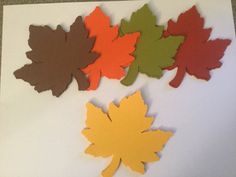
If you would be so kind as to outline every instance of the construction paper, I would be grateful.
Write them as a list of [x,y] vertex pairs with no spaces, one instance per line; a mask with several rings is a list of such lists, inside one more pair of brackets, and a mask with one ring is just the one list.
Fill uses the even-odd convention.
[[[234,25],[230,0],[183,0],[176,2],[172,0],[155,0],[147,1],[139,0],[137,1],[122,1],[59,3],[3,6],[3,21],[1,69],[0,108],[0,177],[99,177],[100,172],[109,164],[112,158],[95,158],[83,152],[89,144],[81,132],[85,128],[86,112],[86,103],[90,102],[106,111],[110,102],[118,103],[122,98],[141,89],[145,103],[149,105],[148,115],[156,118],[151,127],[156,128],[170,128],[175,133],[161,153],[160,161],[156,163],[147,163],[147,171],[142,177],[229,177],[236,176],[236,156],[235,122],[236,88],[235,70],[236,62],[236,41],[233,40],[231,45],[227,49],[222,59],[224,63],[220,70],[212,70],[213,77],[210,82],[206,83],[186,74],[183,87],[176,89],[169,87],[168,83],[174,76],[177,69],[166,71],[161,79],[151,78],[141,73],[131,87],[125,87],[117,80],[103,77],[100,82],[99,89],[90,92],[78,91],[78,85],[75,78],[59,98],[53,97],[50,90],[39,93],[28,83],[14,77],[13,72],[31,61],[25,56],[25,52],[31,50],[28,44],[30,25],[49,25],[54,31],[59,23],[67,33],[78,15],[88,16],[98,5],[111,17],[111,24],[118,25],[123,18],[129,19],[132,13],[141,8],[146,2],[158,18],[158,24],[166,25],[169,19],[177,19],[179,14],[189,9],[196,4],[204,17],[206,27],[214,27],[210,38],[235,38]],[[122,165],[113,177],[136,177],[141,176]]]
[[122,20],[120,28],[120,34],[123,35],[128,33],[137,32],[137,31],[141,33],[140,39],[138,41],[135,52],[134,51],[135,60],[130,66],[127,74],[121,83],[127,86],[133,84],[137,77],[139,72],[155,78],[161,78],[163,74],[162,70],[166,67],[171,66],[174,62],[173,58],[175,55],[180,44],[183,42],[184,38],[181,36],[176,37],[170,36],[166,38],[162,37],[164,26],[160,26],[156,25],[156,16],[152,13],[147,4],[145,4],[142,8],[132,14],[130,21]]
[[83,134],[92,144],[87,148],[85,152],[96,157],[100,156],[103,157],[107,157],[112,156],[111,164],[102,172],[102,177],[112,177],[118,168],[120,163],[123,162],[128,167],[134,171],[144,174],[145,170],[144,163],[158,161],[159,157],[156,153],[161,151],[166,143],[173,134],[171,131],[155,130],[150,130],[154,118],[145,116],[149,107],[144,102],[140,91],[138,91],[130,96],[121,100],[118,107],[114,103],[110,103],[107,114],[105,113],[99,108],[90,103],[87,104],[87,117],[86,124],[87,128],[83,130]]
[[48,26],[36,26],[32,25],[29,27],[30,35],[28,42],[32,50],[26,53],[26,55],[32,62],[31,64],[27,64],[14,72],[15,78],[22,79],[29,83],[39,92],[47,90],[51,90],[54,96],[59,96],[66,90],[68,86],[71,82],[73,77],[76,79],[79,86],[79,90],[86,90],[89,86],[89,82],[85,75],[81,70],[81,69],[94,62],[99,55],[99,54],[95,52],[91,52],[91,50],[95,41],[95,37],[88,37],[88,31],[83,23],[82,19],[83,18],[79,16],[71,26],[69,32],[65,32],[59,24],[55,31]]
[[90,37],[95,36],[97,39],[94,46],[93,51],[101,53],[101,55],[98,60],[83,70],[89,77],[90,82],[90,86],[88,90],[95,90],[99,86],[100,78],[104,76],[110,79],[118,79],[122,78],[125,74],[124,68],[130,65],[135,58],[131,55],[135,49],[135,45],[140,33],[137,32],[125,35],[126,36],[120,37],[118,35],[118,25],[111,26],[110,21],[110,17],[106,16],[100,8],[101,7],[97,7],[89,16],[85,17],[85,22],[86,26],[90,31]]
[[181,14],[176,22],[171,19],[168,23],[168,27],[165,36],[174,35],[181,35],[185,36],[185,41],[181,46],[175,58],[175,63],[168,69],[178,68],[176,75],[170,83],[170,85],[174,87],[178,87],[182,82],[184,78],[186,73],[194,76],[199,79],[209,80],[211,77],[210,70],[221,67],[222,63],[221,64],[220,59],[224,56],[224,52],[231,42],[231,40],[227,39],[209,39],[213,28],[204,28],[204,18],[200,16],[200,15],[195,5],[192,8]]

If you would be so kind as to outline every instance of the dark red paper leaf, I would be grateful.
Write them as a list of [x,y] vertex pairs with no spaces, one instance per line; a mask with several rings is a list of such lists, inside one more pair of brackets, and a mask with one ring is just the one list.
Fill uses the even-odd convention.
[[181,35],[185,37],[185,41],[180,47],[178,52],[176,56],[174,65],[166,69],[173,69],[177,67],[177,73],[174,79],[169,84],[174,87],[178,87],[181,83],[186,73],[193,75],[199,79],[209,80],[211,78],[210,74],[210,70],[218,68],[223,64],[219,61],[222,58],[227,47],[231,42],[231,40],[223,39],[209,40],[210,35],[212,30],[211,28],[204,29],[204,19],[202,18],[197,10],[196,6],[193,6],[191,9],[181,14],[178,18],[177,22],[170,20],[168,23],[168,27],[166,32],[165,30],[164,36],[174,35],[178,36]]
[[21,68],[14,72],[15,77],[24,80],[34,86],[36,91],[41,92],[47,90],[52,90],[52,94],[56,96],[60,96],[66,89],[71,82],[73,77],[76,79],[80,90],[86,90],[89,86],[89,82],[85,75],[81,70],[81,69],[86,67],[95,61],[99,55],[95,52],[91,52],[95,41],[95,37],[89,37],[89,33],[84,24],[82,20],[82,17],[78,17],[75,21],[71,26],[69,32],[65,32],[60,25],[54,30],[47,26],[35,26],[31,25],[29,29],[30,31],[30,35],[28,43],[32,50],[26,53],[27,57],[33,62],[31,64],[27,64]]

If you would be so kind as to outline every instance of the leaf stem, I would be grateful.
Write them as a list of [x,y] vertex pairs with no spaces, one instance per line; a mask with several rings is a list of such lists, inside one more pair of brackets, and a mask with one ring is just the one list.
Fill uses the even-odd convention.
[[78,84],[79,88],[79,90],[86,90],[89,86],[89,82],[84,73],[79,69],[77,69],[77,70],[73,72],[73,76],[74,76]]
[[134,61],[130,66],[127,74],[125,77],[121,82],[122,84],[128,86],[133,84],[136,79],[138,75],[139,70],[139,66],[138,66],[137,62]]
[[185,69],[185,67],[178,67],[176,75],[173,80],[169,83],[172,87],[176,88],[179,87],[179,86],[182,82],[186,72]]
[[107,168],[102,171],[102,176],[105,177],[112,177],[119,166],[120,164],[121,159],[117,156],[113,156],[113,158],[110,164]]

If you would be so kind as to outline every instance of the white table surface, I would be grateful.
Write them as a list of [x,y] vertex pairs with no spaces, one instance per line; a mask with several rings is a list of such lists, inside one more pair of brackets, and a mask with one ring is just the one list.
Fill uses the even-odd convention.
[[[61,23],[67,31],[77,15],[87,15],[99,4],[112,18],[113,25],[119,23],[120,19],[125,17],[129,18],[132,12],[141,7],[146,1],[141,1],[130,2],[100,2],[24,5],[4,6],[3,33],[1,86],[0,107],[0,177],[99,177],[101,171],[109,164],[111,159],[95,158],[84,154],[84,150],[90,143],[82,136],[81,131],[85,126],[86,112],[85,104],[90,100],[105,109],[112,100],[118,101],[137,90],[141,90],[145,100],[150,107],[148,114],[156,117],[154,127],[161,127],[170,129],[175,131],[175,135],[170,140],[161,154],[161,161],[147,165],[148,170],[144,176],[149,177],[236,177],[236,78],[236,52],[236,44],[234,40],[227,50],[223,59],[223,67],[211,72],[212,78],[208,83],[187,75],[179,89],[175,89],[168,86],[168,82],[174,77],[176,70],[166,73],[163,78],[159,80],[150,78],[140,74],[135,84],[130,87],[123,86],[116,80],[102,79],[99,89],[93,92],[78,92],[75,80],[60,98],[52,97],[50,90],[39,94],[27,83],[14,78],[13,72],[29,61],[24,54],[30,49],[27,43],[29,34],[28,30],[29,24],[42,25],[49,25],[54,28]],[[206,20],[206,27],[213,27],[212,39],[217,38],[235,38],[231,0],[182,0],[177,2],[173,0],[152,0],[150,4],[155,14],[159,16],[158,24],[165,24],[169,18],[175,18],[196,3]],[[121,165],[115,177],[135,177],[141,176]]]

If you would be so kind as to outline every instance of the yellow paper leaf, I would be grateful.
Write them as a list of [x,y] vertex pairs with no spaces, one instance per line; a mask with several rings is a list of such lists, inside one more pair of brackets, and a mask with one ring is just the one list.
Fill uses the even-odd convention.
[[109,106],[108,114],[105,113],[99,108],[90,103],[87,104],[87,119],[86,124],[87,128],[82,132],[92,144],[87,148],[85,152],[94,156],[108,157],[112,155],[112,162],[102,173],[102,177],[112,177],[119,166],[121,162],[135,171],[143,174],[145,171],[144,163],[157,161],[159,158],[156,152],[160,152],[165,144],[172,135],[172,131],[154,130],[149,130],[153,121],[153,117],[146,117],[147,109],[148,109],[142,98],[141,94],[139,91],[134,94],[126,98],[122,99],[119,106],[116,106],[113,102]]

